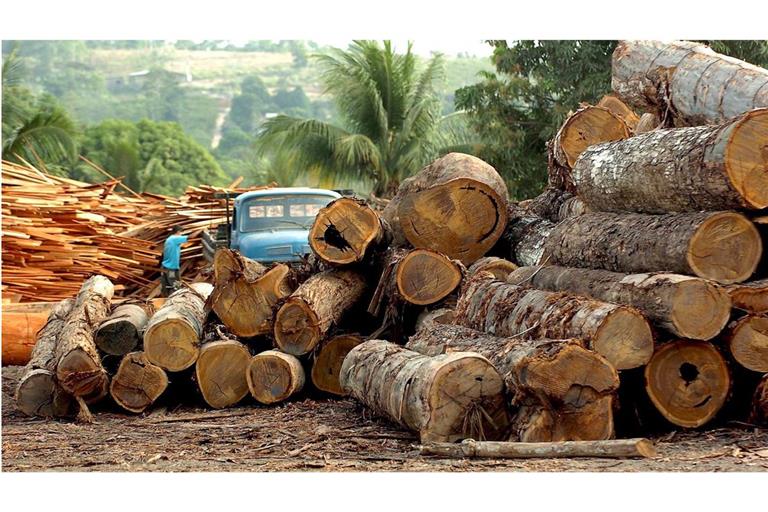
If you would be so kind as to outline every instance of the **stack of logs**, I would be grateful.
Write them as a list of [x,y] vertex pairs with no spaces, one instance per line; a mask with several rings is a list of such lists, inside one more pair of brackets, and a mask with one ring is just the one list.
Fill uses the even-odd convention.
[[761,235],[749,216],[768,205],[768,108],[768,101],[750,92],[768,73],[687,43],[624,42],[614,52],[614,94],[570,116],[550,146],[550,182],[540,197],[517,204],[508,203],[506,184],[489,164],[458,152],[441,157],[404,182],[381,213],[357,198],[338,198],[320,211],[308,235],[313,255],[299,265],[264,265],[222,248],[213,261],[213,283],[195,283],[174,293],[156,311],[145,302],[112,301],[112,283],[98,275],[85,282],[76,298],[63,301],[52,311],[17,391],[17,404],[25,413],[49,416],[70,416],[109,395],[119,407],[138,413],[161,401],[180,397],[171,390],[191,382],[211,408],[232,407],[248,397],[265,406],[304,394],[354,397],[381,415],[419,433],[423,441],[455,441],[463,438],[528,441],[597,440],[644,432],[658,424],[695,428],[719,418],[765,423],[768,410],[768,279],[748,281],[763,276]]

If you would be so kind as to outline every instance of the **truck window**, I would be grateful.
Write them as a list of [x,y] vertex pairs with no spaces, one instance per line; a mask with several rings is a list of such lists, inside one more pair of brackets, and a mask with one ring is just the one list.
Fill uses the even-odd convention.
[[322,195],[309,195],[292,194],[290,195],[255,197],[243,205],[244,213],[241,229],[242,232],[269,230],[309,229],[317,214],[322,208],[335,198]]

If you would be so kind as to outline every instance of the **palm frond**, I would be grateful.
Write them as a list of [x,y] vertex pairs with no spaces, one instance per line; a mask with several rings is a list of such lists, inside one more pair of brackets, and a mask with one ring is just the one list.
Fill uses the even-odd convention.
[[9,139],[4,142],[2,154],[5,159],[17,161],[20,156],[32,162],[41,159],[45,162],[52,163],[75,160],[77,153],[77,145],[75,139],[76,127],[65,111],[55,108],[47,111],[40,111],[17,127]]

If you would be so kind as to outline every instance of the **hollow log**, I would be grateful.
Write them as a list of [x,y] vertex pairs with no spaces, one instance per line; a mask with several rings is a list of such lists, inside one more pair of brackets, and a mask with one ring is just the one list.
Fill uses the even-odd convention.
[[564,220],[551,230],[544,244],[542,259],[561,266],[603,269],[618,272],[637,273],[662,271],[696,276],[726,284],[744,281],[755,271],[762,255],[762,243],[756,227],[743,215],[733,212],[710,212],[651,215],[628,213],[591,212]]
[[580,457],[603,458],[653,458],[657,456],[655,448],[648,439],[640,438],[630,439],[587,441],[569,441],[530,443],[522,442],[484,441],[466,440],[461,443],[431,443],[420,446],[420,455],[426,455],[453,458],[491,458],[498,459],[521,458],[567,458]]
[[749,418],[750,422],[760,425],[768,425],[768,373],[762,378],[755,391],[753,398],[752,410]]
[[348,197],[344,197],[335,200],[319,211],[309,233],[309,242],[312,249],[319,259],[331,265],[346,265],[361,262],[369,257],[374,250],[388,244],[392,236],[387,222],[382,219],[377,212],[367,205],[364,201]]
[[488,274],[479,274],[468,281],[463,290],[456,308],[455,323],[501,337],[522,336],[532,339],[558,339],[577,338],[586,342],[588,347],[604,357],[618,370],[640,367],[649,360],[653,351],[654,337],[648,322],[640,312],[632,307],[608,303],[575,295],[526,288],[493,280]]
[[247,347],[236,340],[227,339],[214,341],[203,344],[195,365],[195,375],[198,386],[205,402],[212,407],[218,409],[235,405],[243,399],[248,393],[249,388],[246,375],[251,356]]
[[720,123],[753,109],[768,106],[768,71],[739,60],[716,53],[704,45],[685,41],[666,42],[656,41],[620,41],[612,56],[612,88],[616,95],[631,107],[641,111],[653,111],[663,116],[671,116],[675,124],[695,126]]
[[559,164],[567,169],[572,169],[580,154],[590,146],[604,142],[620,140],[630,137],[631,131],[626,122],[620,117],[607,108],[596,106],[585,106],[568,117],[556,135],[553,144],[554,156]]
[[600,101],[595,105],[598,107],[606,108],[624,121],[633,133],[640,119],[640,118],[631,108],[614,94],[609,94],[602,97]]
[[144,350],[149,361],[165,370],[173,372],[184,370],[192,366],[198,358],[200,350],[200,342],[206,317],[205,304],[214,287],[207,283],[194,283],[189,287],[178,290],[169,296],[165,303],[152,317],[147,324],[144,335]]
[[255,400],[262,404],[268,405],[281,402],[301,391],[305,383],[305,373],[301,363],[295,356],[274,350],[269,350],[251,357],[245,372],[248,389]]
[[[431,249],[468,265],[484,255],[496,242],[503,232],[506,223],[507,189],[505,182],[491,165],[475,157],[459,153],[448,153],[402,182],[397,192],[382,214],[395,232],[399,231],[416,248]],[[399,245],[398,235],[393,241]]]
[[664,344],[657,349],[645,369],[646,392],[657,409],[669,422],[681,427],[694,428],[701,426],[712,420],[724,404],[730,392],[731,380],[726,361],[712,343],[704,341],[676,340]]
[[30,416],[59,417],[70,415],[75,412],[75,405],[72,396],[59,385],[56,379],[56,349],[57,339],[74,305],[74,299],[65,299],[54,306],[50,312],[46,324],[38,331],[35,345],[32,350],[31,356],[17,385],[15,399],[17,407],[25,414]]
[[451,442],[466,438],[496,440],[504,437],[508,426],[508,413],[505,402],[503,380],[488,360],[477,354],[458,352],[431,357],[422,355],[383,340],[370,340],[352,349],[344,360],[340,374],[340,380],[343,390],[375,411],[420,434],[422,442],[433,441]]
[[140,345],[144,329],[153,311],[151,305],[135,303],[126,303],[115,306],[111,314],[99,325],[94,335],[96,346],[103,352],[110,355],[124,355],[134,350]]
[[735,309],[739,309],[752,314],[768,313],[768,279],[763,279],[754,281],[728,285],[725,288],[731,299]]
[[409,303],[419,305],[429,305],[438,302],[446,297],[456,289],[460,283],[463,276],[461,268],[453,261],[441,253],[425,249],[414,249],[404,256],[398,263],[395,277],[400,296]]
[[215,279],[215,285],[208,301],[215,313],[234,335],[242,337],[251,337],[269,333],[272,329],[273,309],[279,300],[291,294],[295,288],[295,278],[289,266],[284,264],[277,264],[268,269],[259,263],[249,259],[234,251],[225,248],[217,250],[213,264]]
[[339,374],[345,357],[352,349],[364,341],[359,335],[339,335],[322,342],[316,354],[312,365],[311,376],[312,383],[318,390],[338,396],[347,396],[339,381]]
[[731,323],[725,333],[723,337],[733,358],[742,366],[755,372],[768,373],[768,316],[759,316],[747,315]]
[[147,358],[145,353],[141,351],[135,351],[124,355],[117,370],[110,383],[110,394],[115,402],[121,407],[129,412],[140,413],[144,411],[156,401],[168,387],[168,377],[163,369],[151,363]]
[[646,213],[688,212],[739,209],[760,209],[768,207],[768,144],[768,108],[749,112],[737,118],[720,125],[657,130],[624,140],[591,146],[583,152],[573,167],[572,178],[580,198],[592,209],[602,211],[630,211]]
[[478,260],[468,268],[467,275],[471,276],[480,271],[490,272],[497,280],[506,281],[507,277],[519,267],[506,259],[495,257],[485,257]]
[[730,319],[731,301],[724,289],[706,280],[677,274],[624,274],[601,270],[548,266],[544,267],[521,267],[508,277],[508,282],[517,285],[527,285],[536,289],[577,294],[612,303],[635,307],[649,319],[680,337],[694,339],[709,340],[718,335]]
[[81,287],[74,306],[57,338],[56,349],[57,366],[56,371],[57,380],[66,391],[88,403],[93,403],[104,397],[108,391],[109,378],[102,364],[93,335],[96,328],[110,313],[110,301],[114,292],[114,287],[111,281],[104,276],[96,275],[86,280]]
[[367,284],[364,276],[355,271],[347,269],[335,269],[316,274],[303,283],[284,303],[277,312],[274,325],[274,336],[277,347],[283,352],[294,355],[303,355],[313,350],[327,333],[332,325],[338,323],[344,313],[357,303],[365,292]]

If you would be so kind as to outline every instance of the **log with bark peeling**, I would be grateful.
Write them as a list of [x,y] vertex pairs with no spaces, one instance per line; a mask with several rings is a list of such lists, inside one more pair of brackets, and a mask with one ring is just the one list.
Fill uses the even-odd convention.
[[481,273],[468,280],[463,289],[456,310],[456,323],[498,336],[524,336],[531,339],[556,339],[577,338],[585,341],[590,348],[603,356],[618,369],[629,369],[644,365],[653,354],[654,338],[648,322],[640,312],[632,307],[612,304],[576,295],[531,289],[493,280],[491,275]]
[[248,388],[253,398],[261,404],[269,405],[281,402],[301,391],[305,383],[305,372],[301,363],[295,356],[274,350],[268,350],[251,357],[245,372]]
[[623,140],[591,146],[583,152],[573,167],[572,178],[579,197],[592,209],[602,211],[631,211],[643,213],[687,212],[738,209],[760,209],[768,207],[768,108],[751,111],[724,124],[652,131]]
[[340,384],[339,379],[340,370],[345,357],[352,349],[363,342],[362,336],[346,334],[344,335],[338,335],[323,341],[317,350],[312,363],[311,376],[312,383],[318,390],[338,396],[347,396]]
[[731,323],[724,334],[723,338],[731,354],[737,363],[750,370],[762,373],[768,373],[768,316],[746,315]]
[[742,310],[752,314],[768,313],[768,279],[763,279],[754,281],[728,285],[725,288],[731,298],[734,308]]
[[212,407],[218,409],[233,406],[242,400],[248,393],[248,385],[246,373],[251,357],[250,352],[246,346],[238,341],[230,339],[210,341],[203,344],[195,364],[195,375],[198,386],[205,402]]
[[657,456],[656,448],[648,439],[640,438],[630,439],[587,441],[533,442],[476,441],[471,439],[466,440],[461,443],[429,443],[420,446],[420,455],[436,456],[452,458],[564,458],[584,457],[601,458],[653,458]]
[[508,277],[508,282],[517,285],[524,285],[543,290],[574,293],[616,304],[623,304],[635,307],[649,319],[680,337],[708,340],[718,335],[730,318],[731,300],[724,289],[709,281],[684,275],[663,273],[651,274],[624,274],[601,270],[547,266],[543,267],[521,267]]
[[94,335],[95,342],[98,348],[103,352],[110,355],[117,355],[121,356],[135,350],[141,343],[144,328],[153,312],[152,304],[146,303],[127,303],[117,305],[110,314],[99,326]]
[[419,433],[423,442],[432,441],[451,442],[466,438],[497,440],[505,436],[508,425],[508,413],[505,401],[503,380],[488,360],[477,354],[458,352],[431,357],[420,354],[382,340],[370,340],[352,349],[344,360],[339,379],[343,389],[378,413],[382,414],[403,426]]
[[508,209],[508,223],[500,244],[510,261],[520,266],[531,266],[546,263],[545,245],[556,224],[553,222],[532,214],[527,210],[516,205],[510,205]]
[[169,381],[167,375],[163,369],[151,363],[147,358],[145,352],[137,351],[124,355],[117,370],[110,383],[110,394],[115,402],[125,410],[136,413],[141,413],[153,404],[163,393],[167,389]]

